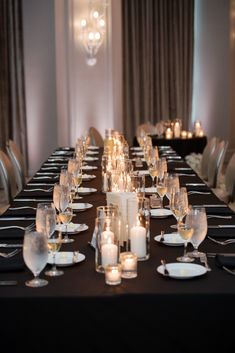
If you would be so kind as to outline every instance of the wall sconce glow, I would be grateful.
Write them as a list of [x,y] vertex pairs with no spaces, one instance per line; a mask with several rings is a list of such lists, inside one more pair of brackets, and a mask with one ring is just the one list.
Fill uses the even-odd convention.
[[86,62],[89,66],[93,66],[96,64],[97,60],[96,56],[100,47],[104,41],[106,33],[106,26],[107,22],[106,18],[107,16],[106,12],[107,4],[106,0],[99,0],[97,1],[89,0],[87,4],[88,4],[87,15],[80,19],[80,34],[79,36],[80,42],[86,54]]

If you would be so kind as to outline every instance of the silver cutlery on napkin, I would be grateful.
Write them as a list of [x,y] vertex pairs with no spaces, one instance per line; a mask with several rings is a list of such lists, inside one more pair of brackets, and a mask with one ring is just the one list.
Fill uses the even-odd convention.
[[35,223],[33,223],[29,225],[24,227],[22,226],[15,225],[9,226],[2,226],[1,225],[0,230],[15,229],[13,228],[24,230],[33,230],[35,226]]
[[219,241],[209,236],[206,237],[215,243],[221,245],[227,245],[235,243],[235,239],[233,238],[227,239],[223,241]]
[[230,225],[228,224],[224,225],[208,225],[208,228],[215,229],[220,229],[231,228],[235,228],[235,225],[233,224]]
[[15,211],[16,210],[31,209],[36,210],[36,208],[31,206],[22,206],[18,207],[12,207],[8,208],[8,210]]
[[207,215],[208,220],[210,218],[226,219],[232,219],[232,216],[231,215],[227,216],[217,215]]
[[188,195],[198,194],[203,195],[209,195],[212,193],[210,192],[204,192],[198,191],[194,190],[196,191],[188,191]]
[[53,186],[56,184],[54,183],[31,183],[31,182],[26,185],[28,186]]
[[207,185],[203,183],[187,183],[184,185],[189,186],[205,186],[206,188]]
[[0,217],[0,221],[16,221],[14,220],[20,221],[31,220],[35,220],[35,217],[22,217],[18,216],[20,217],[14,217],[10,216],[8,217]]
[[30,201],[37,202],[41,201],[42,202],[51,202],[54,200],[50,199],[46,199],[30,198],[20,198],[12,200],[15,202],[25,202]]
[[7,248],[22,248],[23,246],[23,244],[12,244],[4,243],[0,243],[0,247]]
[[235,271],[231,269],[227,268],[229,267],[223,266],[222,267],[223,269],[230,274],[235,275]]
[[1,280],[0,282],[0,286],[11,286],[16,285],[19,283],[15,280]]
[[50,192],[54,189],[53,188],[47,189],[36,188],[34,189],[25,189],[22,191],[27,192],[32,192],[39,191],[46,192]]
[[179,177],[180,176],[196,176],[196,174],[192,174],[182,173],[177,173]]
[[227,208],[229,207],[225,204],[204,204],[200,205],[194,205],[194,207],[203,207],[208,208],[206,207],[211,208]]
[[22,250],[20,249],[16,249],[8,253],[4,253],[0,252],[0,256],[6,258],[10,258],[14,256],[20,252]]

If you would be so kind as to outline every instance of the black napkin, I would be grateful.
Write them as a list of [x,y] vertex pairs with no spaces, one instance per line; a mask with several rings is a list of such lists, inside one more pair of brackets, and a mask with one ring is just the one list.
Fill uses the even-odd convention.
[[[225,239],[231,238],[235,238],[235,228],[208,228],[207,235],[208,235],[214,238],[227,238]],[[218,222],[221,224],[222,224],[222,222]],[[220,221],[219,219],[218,221]]]
[[21,271],[25,269],[25,265],[23,260],[22,253],[20,253],[10,258],[6,258],[0,257],[0,272],[6,272],[17,271]]
[[234,211],[232,210],[228,207],[206,207],[205,210],[206,208],[206,212],[209,216],[209,214],[222,215],[235,215]]
[[0,240],[15,239],[23,239],[24,237],[24,230],[12,228],[12,229],[1,230],[0,233]]
[[220,267],[224,267],[222,266],[229,267],[235,267],[235,254],[217,254],[215,258],[216,265]]

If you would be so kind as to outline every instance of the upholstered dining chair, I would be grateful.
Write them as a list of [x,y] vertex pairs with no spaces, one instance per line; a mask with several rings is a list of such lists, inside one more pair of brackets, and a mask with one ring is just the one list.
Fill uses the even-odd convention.
[[90,127],[89,130],[88,134],[90,138],[90,141],[91,145],[96,145],[94,146],[103,147],[104,145],[104,141],[102,136],[98,130],[94,127]]
[[224,160],[228,145],[227,141],[222,140],[222,141],[218,143],[208,162],[208,183],[209,187],[214,188],[216,188],[217,184],[217,180],[222,168]]
[[16,195],[18,193],[16,180],[14,170],[10,160],[6,153],[1,150],[0,151],[0,173],[1,181],[3,188],[5,199],[4,201],[9,204],[11,201]]
[[10,159],[14,169],[16,180],[18,191],[21,191],[23,187],[25,184],[25,173],[24,166],[23,157],[19,149],[19,148],[15,142],[11,140],[10,139],[7,143],[6,150],[7,148],[7,153]]
[[212,137],[207,143],[203,151],[200,166],[200,173],[201,177],[205,180],[208,180],[208,167],[210,159],[216,147],[218,142],[218,138],[216,137]]
[[143,133],[148,134],[154,134],[156,133],[156,129],[154,125],[152,123],[148,122],[146,123],[145,123],[138,125],[136,132],[136,135],[139,136]]

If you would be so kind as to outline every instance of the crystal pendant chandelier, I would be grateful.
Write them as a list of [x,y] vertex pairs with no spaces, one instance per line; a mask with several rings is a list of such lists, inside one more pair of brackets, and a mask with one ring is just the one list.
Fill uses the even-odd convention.
[[89,0],[88,7],[87,16],[82,18],[80,22],[80,41],[82,46],[86,53],[86,61],[89,66],[93,66],[96,64],[97,60],[96,56],[100,47],[104,41],[106,32],[106,12],[107,4],[105,0],[101,0],[97,1]]

